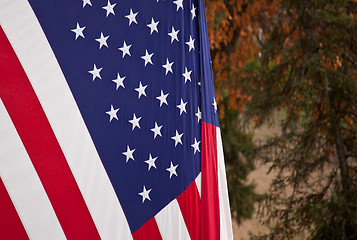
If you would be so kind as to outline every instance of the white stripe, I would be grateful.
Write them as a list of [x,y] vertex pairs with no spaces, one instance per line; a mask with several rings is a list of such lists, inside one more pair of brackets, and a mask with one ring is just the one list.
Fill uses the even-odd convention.
[[26,0],[0,0],[0,22],[20,61],[36,93],[65,156],[82,194],[99,233],[102,239],[132,239],[129,227],[122,209],[92,141],[62,72],[42,30],[40,25],[29,4]]
[[195,180],[196,184],[196,186],[198,190],[200,196],[201,198],[201,171],[198,176],[197,176]]
[[19,216],[26,231],[30,239],[66,239],[58,220],[38,176],[15,128],[0,98],[0,176],[7,190]]
[[172,240],[179,239],[181,240],[190,239],[190,237],[186,226],[181,212],[178,203],[176,199],[174,199],[174,200],[159,212],[155,217],[157,224],[163,240]]
[[226,176],[224,159],[220,128],[216,128],[217,151],[218,173],[218,181],[219,197],[220,219],[220,240],[229,240],[233,239],[233,235],[231,218],[229,202],[228,196]]

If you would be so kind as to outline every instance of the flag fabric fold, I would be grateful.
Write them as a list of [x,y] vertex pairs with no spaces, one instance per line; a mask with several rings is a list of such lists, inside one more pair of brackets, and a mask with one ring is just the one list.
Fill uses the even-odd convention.
[[203,0],[143,0],[135,1],[81,0],[56,1],[36,0],[0,0],[0,7],[0,100],[0,175],[3,186],[0,201],[7,204],[12,203],[13,208],[0,217],[13,220],[0,227],[0,239],[21,239],[25,236],[31,239],[164,239],[233,239],[222,147],[217,115],[217,104],[215,99],[204,5]]

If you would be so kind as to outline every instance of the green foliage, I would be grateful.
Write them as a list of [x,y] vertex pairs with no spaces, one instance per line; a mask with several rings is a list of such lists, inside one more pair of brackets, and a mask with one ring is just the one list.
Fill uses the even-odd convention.
[[357,107],[357,52],[355,46],[357,39],[357,10],[356,3],[352,1],[285,0],[281,1],[280,10],[277,15],[271,17],[271,22],[265,29],[265,38],[261,46],[260,68],[256,74],[246,73],[254,83],[244,90],[252,96],[252,101],[246,105],[245,116],[249,118],[254,115],[258,115],[262,121],[269,120],[276,111],[282,108],[286,113],[286,118],[281,122],[282,134],[268,140],[266,144],[260,147],[256,157],[264,162],[271,163],[271,170],[277,173],[270,190],[265,196],[261,214],[267,217],[266,225],[271,228],[268,234],[257,236],[252,239],[293,239],[296,234],[307,231],[310,239],[357,239]]
[[[252,191],[254,186],[244,185],[247,175],[253,168],[253,153],[256,160],[268,163],[275,175],[270,191],[262,197],[260,213],[270,230],[267,234],[253,237],[253,239],[293,239],[298,233],[307,232],[309,239],[357,239],[357,44],[357,2],[352,0],[274,0],[230,1],[212,0],[208,3],[214,11],[208,15],[215,26],[211,28],[219,34],[210,33],[213,45],[212,53],[220,107],[224,112],[221,122],[227,164],[229,185],[233,212],[238,209],[238,215],[249,216],[252,208],[243,205],[258,198]],[[265,144],[255,147],[244,123],[259,125],[271,122],[277,112],[283,112],[284,116],[280,123],[281,134],[266,140]],[[242,54],[238,46],[242,49],[246,46],[248,54]],[[258,48],[259,54],[250,54]],[[215,13],[226,13],[216,17]]]
[[[239,120],[239,111],[227,110],[225,114],[224,118],[220,119],[220,126],[222,130],[222,140],[223,142],[229,190],[230,203],[233,214],[239,223],[244,219],[250,218],[254,211],[254,204],[256,201],[258,196],[254,192],[254,185],[246,182],[248,174],[254,169],[253,158],[253,152],[255,148],[252,138],[254,135],[244,132]],[[227,98],[225,98],[222,104],[227,106]]]

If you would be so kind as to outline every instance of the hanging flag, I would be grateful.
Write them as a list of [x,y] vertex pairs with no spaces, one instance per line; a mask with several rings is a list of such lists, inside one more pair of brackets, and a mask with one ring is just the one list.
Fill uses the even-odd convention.
[[204,0],[81,0],[50,1],[46,0],[0,0],[0,7],[0,189],[0,239],[233,239],[222,146],[217,116],[204,5]]

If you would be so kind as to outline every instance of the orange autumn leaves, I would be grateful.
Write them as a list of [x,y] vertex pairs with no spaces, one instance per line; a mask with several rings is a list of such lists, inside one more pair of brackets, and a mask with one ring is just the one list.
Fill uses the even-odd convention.
[[[302,38],[306,39],[305,29],[299,28],[297,22],[301,20],[296,8],[285,8],[282,1],[272,0],[255,0],[251,1],[235,0],[211,0],[206,2],[207,19],[213,66],[217,101],[220,106],[219,111],[220,117],[224,117],[225,108],[236,110],[242,112],[247,104],[252,100],[251,93],[243,89],[241,84],[246,84],[245,89],[264,89],[268,81],[260,81],[259,76],[246,72],[246,65],[260,57],[261,45],[263,41],[268,39],[276,31],[280,37],[280,41],[275,41],[272,46],[277,49],[270,59],[272,64],[285,66],[274,84],[277,93],[285,94],[295,92],[294,94],[288,94],[292,99],[284,103],[280,102],[277,107],[286,107],[293,110],[294,115],[300,115],[300,107],[289,108],[289,104],[296,98],[300,100],[305,98],[308,93],[304,91],[318,91],[322,89],[314,89],[313,79],[306,76],[303,86],[304,90],[296,92],[296,87],[290,85],[286,82],[291,68],[289,59],[296,58],[295,65],[302,66],[306,60],[302,57],[305,53],[303,49],[295,46]],[[322,39],[318,42],[314,43],[321,61],[322,67],[333,72],[339,71],[344,63],[337,48],[333,52],[330,46],[325,46]],[[346,115],[345,121],[351,128],[356,120],[353,115]],[[322,36],[321,32],[327,30],[318,24],[313,30],[317,35]],[[252,119],[258,126],[261,122],[259,116],[252,115]],[[274,29],[273,22],[281,22],[280,28]],[[319,110],[315,109],[314,113],[312,118],[317,118]],[[354,113],[357,109],[349,109]],[[226,104],[221,104],[225,98]],[[288,87],[280,89],[282,85]],[[316,92],[316,95],[323,94]],[[284,9],[289,9],[286,13]],[[327,103],[319,103],[324,105]]]
[[[251,97],[243,94],[240,87],[236,85],[235,79],[240,77],[244,74],[242,67],[249,61],[259,56],[259,43],[264,37],[264,32],[260,23],[266,21],[278,11],[278,1],[271,1],[263,0],[253,1],[247,4],[242,0],[213,0],[211,1],[206,1],[208,28],[213,64],[214,77],[217,88],[216,94],[218,103],[223,100],[222,94],[226,93],[229,97],[228,104],[228,108],[240,111],[242,111],[246,102],[251,100]],[[224,109],[221,105],[220,112],[221,117],[224,113]]]

